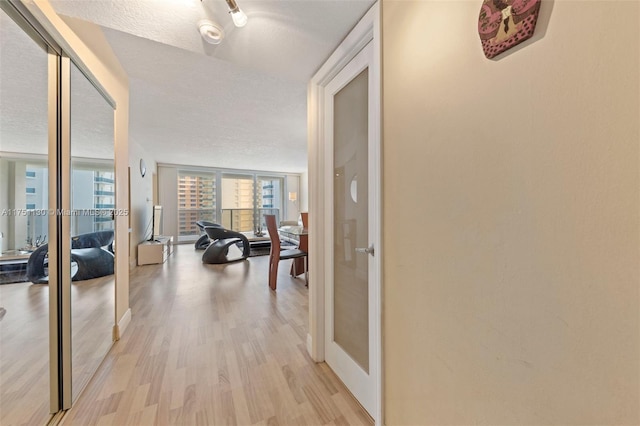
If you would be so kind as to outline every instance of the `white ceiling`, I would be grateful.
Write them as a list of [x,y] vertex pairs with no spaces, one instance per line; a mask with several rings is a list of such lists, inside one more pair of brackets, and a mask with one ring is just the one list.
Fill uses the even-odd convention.
[[[4,13],[0,14],[0,151],[6,153],[46,155],[48,151],[47,73],[48,61],[46,53],[37,45],[13,22]],[[71,74],[71,97],[72,103],[71,116],[71,150],[74,157],[105,159],[114,160],[113,135],[113,111],[111,107],[76,67],[72,65]]]
[[[130,140],[139,144],[158,162],[176,164],[287,172],[301,172],[307,170],[306,111],[306,90],[308,80],[373,3],[373,0],[237,0],[250,19],[244,28],[233,27],[225,0],[50,0],[56,11],[61,15],[94,23],[102,26],[107,39],[130,79]],[[196,23],[206,17],[224,28],[226,35],[220,46],[210,45],[201,40]]]

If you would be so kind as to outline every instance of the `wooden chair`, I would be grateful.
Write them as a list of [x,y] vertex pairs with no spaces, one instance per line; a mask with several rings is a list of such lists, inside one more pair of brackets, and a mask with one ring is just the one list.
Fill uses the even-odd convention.
[[[276,219],[275,215],[264,215],[265,221],[271,242],[271,246],[269,260],[269,285],[272,290],[276,290],[277,284],[277,277],[278,267],[280,260],[291,259],[304,258],[306,263],[307,253],[299,249],[281,250],[281,243],[277,228]],[[306,274],[304,279],[307,279]]]

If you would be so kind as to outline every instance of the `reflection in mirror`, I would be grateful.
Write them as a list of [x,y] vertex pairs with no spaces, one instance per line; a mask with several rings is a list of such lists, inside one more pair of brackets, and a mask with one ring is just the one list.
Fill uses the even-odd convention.
[[353,176],[353,177],[350,184],[350,192],[351,198],[355,204],[356,202],[357,204],[357,174]]
[[115,206],[114,143],[113,109],[79,69],[72,63],[71,70],[71,206],[73,213],[71,217],[71,256],[72,380],[72,395],[74,401],[96,370],[112,344],[112,330],[115,320],[114,229],[113,210]]
[[47,210],[48,206],[48,130],[47,53],[35,44],[4,12],[0,11],[0,316],[0,424],[46,424],[50,418],[49,409],[49,289],[46,281],[42,284],[34,284],[29,279],[27,269],[34,250],[46,245],[48,232]]

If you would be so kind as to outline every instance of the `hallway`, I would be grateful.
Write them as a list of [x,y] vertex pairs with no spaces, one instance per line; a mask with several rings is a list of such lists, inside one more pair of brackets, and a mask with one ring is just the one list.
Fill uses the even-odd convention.
[[132,320],[122,339],[116,343],[93,379],[64,419],[64,424],[88,425],[94,424],[141,425],[161,424],[182,425],[241,425],[258,424],[281,425],[355,425],[372,424],[370,419],[326,365],[314,363],[308,355],[305,346],[308,318],[308,291],[302,279],[288,277],[288,261],[279,265],[278,292],[270,292],[267,283],[268,256],[253,257],[246,261],[224,265],[202,265],[200,252],[195,252],[191,245],[176,246],[174,253],[165,264],[138,267],[131,275],[131,298]]

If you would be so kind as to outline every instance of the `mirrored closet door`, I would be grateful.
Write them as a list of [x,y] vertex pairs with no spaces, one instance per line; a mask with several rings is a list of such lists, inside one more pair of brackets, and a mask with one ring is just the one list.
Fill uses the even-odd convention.
[[71,171],[70,175],[71,205],[70,227],[71,239],[70,256],[71,260],[70,285],[65,291],[70,291],[71,311],[72,397],[74,401],[93,375],[112,344],[112,331],[115,320],[115,276],[114,227],[115,191],[114,155],[114,113],[112,107],[72,61],[70,70],[71,84],[70,104],[71,108],[70,142],[71,146]]
[[4,12],[0,9],[0,424],[46,424],[50,418],[50,320],[48,275],[49,255],[48,245],[50,236],[48,219],[49,199],[48,85],[48,54],[44,47],[38,44]]
[[62,412],[70,407],[99,366],[112,344],[115,319],[115,266],[114,233],[115,184],[114,161],[114,106],[73,63],[20,2],[1,1],[0,12],[0,424],[54,424],[60,420]]

